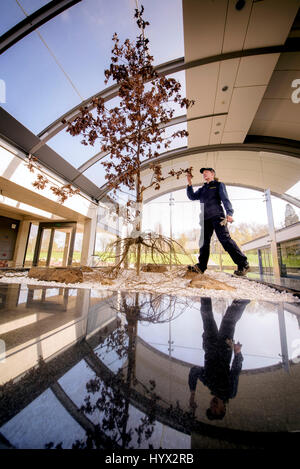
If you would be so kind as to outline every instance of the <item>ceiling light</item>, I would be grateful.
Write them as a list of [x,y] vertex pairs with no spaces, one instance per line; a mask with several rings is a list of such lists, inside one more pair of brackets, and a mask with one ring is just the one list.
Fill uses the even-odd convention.
[[218,131],[214,132],[215,134],[216,135],[220,133],[221,132]]
[[224,92],[228,90],[228,86],[226,85],[222,87],[222,91],[224,91]]
[[218,122],[217,124],[216,122],[216,126],[220,126],[221,124],[221,122]]
[[238,10],[239,11],[243,9],[246,3],[246,1],[244,0],[238,0],[236,3],[235,7],[237,11]]

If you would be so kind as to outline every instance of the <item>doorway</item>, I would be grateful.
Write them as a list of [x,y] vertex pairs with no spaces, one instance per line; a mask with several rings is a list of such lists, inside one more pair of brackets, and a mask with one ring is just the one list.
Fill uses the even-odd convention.
[[33,266],[44,267],[63,267],[70,266],[72,263],[77,222],[63,222],[61,223],[40,223],[38,232],[36,245],[33,260]]

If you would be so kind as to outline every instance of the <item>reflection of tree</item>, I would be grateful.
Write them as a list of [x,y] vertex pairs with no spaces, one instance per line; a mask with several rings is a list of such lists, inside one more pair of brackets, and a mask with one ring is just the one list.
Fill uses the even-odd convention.
[[[152,435],[154,428],[153,424],[155,419],[155,403],[156,399],[155,394],[149,391],[150,397],[148,411],[134,430],[128,426],[129,412],[130,387],[128,382],[124,382],[124,377],[121,369],[117,374],[109,378],[104,386],[98,377],[88,382],[86,387],[89,394],[85,400],[85,405],[81,407],[81,410],[90,415],[97,411],[103,415],[101,426],[97,424],[97,430],[96,435],[87,435],[86,447],[90,447],[99,440],[99,445],[103,444],[99,438],[94,439],[103,432],[110,438],[106,442],[106,448],[129,448],[135,431],[137,438],[137,443],[139,447],[143,440],[148,440]],[[95,404],[91,404],[91,395],[98,393],[99,396]],[[83,447],[83,443],[77,443],[77,447]]]
[[[162,400],[155,392],[156,384],[153,380],[146,385],[138,380],[135,375],[136,345],[138,321],[159,322],[167,322],[179,316],[189,304],[189,300],[163,295],[148,295],[137,293],[127,294],[121,293],[121,300],[117,311],[126,318],[125,326],[120,322],[115,330],[108,334],[97,349],[97,353],[102,349],[105,355],[112,349],[124,363],[114,375],[99,359],[91,347],[88,363],[97,363],[97,376],[86,384],[87,395],[85,399],[85,403],[79,410],[84,413],[91,416],[99,414],[99,421],[92,431],[87,431],[85,441],[76,441],[71,448],[78,449],[87,449],[91,448],[104,449],[125,449],[139,447],[150,439],[153,433],[156,419],[161,413],[161,405],[163,405],[165,418],[173,417],[187,425],[191,416],[181,409],[178,403],[174,406]],[[134,423],[134,430],[130,422],[130,402],[134,404],[138,403],[144,414],[138,422]],[[47,448],[53,447],[53,443],[48,443]],[[60,443],[56,448],[62,448]]]

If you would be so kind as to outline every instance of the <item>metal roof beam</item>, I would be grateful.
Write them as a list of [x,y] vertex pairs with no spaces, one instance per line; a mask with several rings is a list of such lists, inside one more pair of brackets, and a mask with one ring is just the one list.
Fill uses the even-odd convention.
[[[296,38],[289,38],[284,45],[271,46],[251,49],[234,51],[203,58],[188,62],[185,62],[183,57],[170,61],[155,67],[156,71],[161,75],[167,75],[192,68],[211,63],[249,56],[298,51],[300,50],[300,38],[294,37]],[[65,128],[67,124],[61,121],[74,120],[80,113],[80,108],[87,106],[89,110],[92,110],[95,106],[90,103],[96,98],[101,97],[106,101],[112,99],[118,95],[118,85],[113,85],[110,87],[105,89],[85,100],[57,119],[37,135],[41,139],[40,146],[41,146]],[[33,153],[37,148],[33,147],[31,152]]]
[[[223,115],[227,115],[227,113],[216,113],[218,114],[213,114],[196,117],[190,118],[188,120],[186,115],[184,115],[178,116],[172,119],[166,124],[159,126],[162,128],[167,128],[173,126],[178,125],[182,123],[188,122],[201,119],[212,117]],[[78,170],[81,173],[85,172],[88,169],[109,154],[109,152],[99,152],[93,156],[78,168]]]
[[[273,191],[271,191],[271,195],[272,195],[283,200],[296,206],[300,208],[300,200],[293,197],[285,193],[281,194]],[[226,182],[226,186],[242,187],[243,188],[255,190],[264,193],[264,189],[261,188],[256,186],[243,184],[243,185],[235,183]],[[149,203],[157,198],[169,193],[170,193],[170,189],[167,190],[162,192],[158,194],[145,200],[145,204]],[[179,190],[184,189],[186,188],[186,184],[183,185],[178,187],[176,187],[176,191]]]
[[36,11],[17,24],[4,34],[0,38],[0,55],[23,38],[42,25],[72,6],[78,3],[83,0],[52,0],[41,8]]
[[[265,143],[267,144],[251,142],[253,143],[223,144],[209,145],[197,147],[183,147],[163,153],[159,157],[144,161],[141,166],[141,170],[145,170],[149,168],[150,163],[156,162],[154,163],[160,164],[169,160],[178,159],[196,154],[219,151],[235,151],[239,150],[244,151],[251,151],[258,152],[262,151],[270,153],[274,153],[300,158],[300,146],[297,148],[280,145]],[[109,183],[106,183],[101,186],[96,198],[98,201],[109,192]],[[300,203],[296,198],[294,202],[290,200],[290,202],[300,206]],[[290,198],[291,196],[286,196]]]

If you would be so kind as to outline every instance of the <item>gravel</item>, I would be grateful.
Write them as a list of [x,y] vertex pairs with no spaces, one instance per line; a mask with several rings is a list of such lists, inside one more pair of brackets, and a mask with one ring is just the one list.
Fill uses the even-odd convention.
[[187,286],[191,279],[182,278],[182,274],[186,271],[183,267],[164,273],[159,273],[141,272],[139,277],[137,277],[134,270],[125,270],[120,273],[117,279],[114,279],[112,285],[103,285],[98,282],[88,282],[68,284],[64,283],[41,281],[27,276],[27,272],[21,273],[24,275],[7,275],[0,278],[0,283],[13,283],[17,284],[56,287],[83,288],[116,291],[114,290],[140,291],[182,296],[208,296],[214,298],[232,299],[236,298],[262,301],[281,302],[300,302],[300,299],[292,294],[285,291],[281,292],[275,289],[254,281],[243,278],[233,277],[229,274],[216,271],[208,271],[205,275],[210,276],[237,289],[234,291],[216,290],[200,288],[191,288]]

